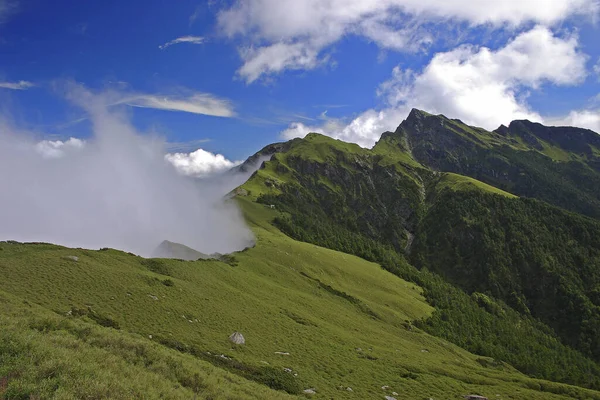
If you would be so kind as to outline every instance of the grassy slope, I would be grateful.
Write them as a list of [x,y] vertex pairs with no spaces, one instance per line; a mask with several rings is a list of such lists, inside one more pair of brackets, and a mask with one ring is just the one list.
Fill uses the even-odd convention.
[[[223,354],[249,365],[292,369],[303,388],[316,387],[316,398],[376,399],[395,390],[401,398],[452,398],[474,391],[491,397],[541,399],[566,398],[553,393],[579,393],[581,398],[594,398],[593,392],[530,379],[505,366],[499,369],[481,367],[474,355],[410,327],[405,321],[427,316],[433,310],[424,302],[419,288],[384,271],[378,266],[358,258],[289,239],[268,223],[276,211],[244,199],[239,200],[258,239],[257,247],[236,255],[237,267],[216,261],[185,262],[170,260],[143,264],[141,258],[117,251],[93,251],[45,245],[0,244],[0,291],[11,293],[0,296],[2,325],[7,327],[0,337],[1,376],[9,376],[8,389],[26,395],[59,387],[56,398],[102,397],[128,398],[142,392],[145,398],[188,396],[195,387],[201,398],[282,398],[286,395],[230,374],[207,363],[158,345],[155,338],[164,337],[216,354]],[[68,309],[88,307],[121,325],[121,332],[93,324],[89,318],[65,317]],[[236,329],[246,336],[246,346],[232,347],[226,337]],[[32,368],[29,354],[40,363]],[[276,351],[289,352],[290,356],[276,355]],[[170,278],[173,287],[161,283]],[[79,261],[64,258],[75,255]]]
[[192,399],[196,393],[200,398],[223,399],[288,399],[292,397],[227,372],[207,362],[162,346],[140,336],[99,326],[91,322],[64,317],[27,301],[0,291],[0,385],[0,398],[5,399],[126,399],[133,398],[156,399],[160,398],[179,399]]
[[452,173],[442,173],[441,179],[440,179],[435,188],[437,193],[447,188],[456,191],[482,191],[501,195],[510,198],[516,198],[517,196],[472,178]]

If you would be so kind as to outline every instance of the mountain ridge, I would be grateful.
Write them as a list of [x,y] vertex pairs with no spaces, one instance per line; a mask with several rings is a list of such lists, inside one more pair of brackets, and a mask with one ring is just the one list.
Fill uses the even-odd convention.
[[[315,133],[286,142],[266,146],[231,173],[251,177],[225,198],[238,204],[256,237],[255,247],[211,260],[149,259],[110,249],[96,251],[33,243],[0,242],[0,323],[0,397],[13,398],[256,398],[457,398],[468,394],[515,399],[600,399],[600,244],[600,221],[595,218],[592,159],[534,136],[529,145],[521,132],[489,132],[452,119],[416,111],[393,132],[387,132],[371,150]],[[164,242],[169,257],[198,256],[198,252],[175,243]],[[245,345],[233,345],[228,339],[233,331],[244,334]],[[567,195],[573,194],[588,194],[575,201]]]
[[[481,293],[502,302],[523,315],[541,319],[547,326],[541,330],[556,331],[562,342],[600,361],[600,344],[596,334],[600,329],[600,298],[595,294],[600,288],[600,276],[593,272],[598,259],[594,243],[583,239],[599,228],[599,193],[593,185],[600,177],[585,158],[536,137],[536,145],[527,143],[522,132],[504,134],[466,125],[460,120],[430,114],[414,109],[394,132],[386,132],[372,149],[365,149],[314,133],[289,142],[286,148],[277,153],[244,185],[254,200],[275,206],[281,213],[273,223],[291,237],[360,256],[380,263],[406,279],[422,279],[402,267],[404,257],[424,271],[431,270],[470,295]],[[471,349],[493,357],[506,357],[525,371],[537,370],[533,365],[550,361],[517,361],[505,350],[491,346],[484,337],[481,345],[463,341],[462,337],[475,334],[441,320],[430,330]],[[528,241],[534,254],[529,257],[521,255],[527,248],[509,240],[511,236],[524,237],[533,233],[522,221],[544,232],[537,241]],[[549,215],[554,215],[575,230],[556,230]],[[475,214],[460,206],[461,202],[478,206],[482,214]],[[435,277],[424,286],[436,297]],[[546,291],[538,291],[531,285],[541,278]],[[484,274],[474,280],[464,279],[472,273]],[[446,204],[454,204],[455,214],[449,214]],[[515,121],[511,129],[529,124]],[[572,242],[582,245],[567,247],[561,244]],[[474,313],[469,306],[465,305],[464,313]],[[583,262],[585,269],[573,268]],[[549,129],[554,133],[568,128]],[[506,342],[507,349],[516,344]],[[478,304],[479,294],[472,301]],[[477,266],[482,262],[488,269]]]

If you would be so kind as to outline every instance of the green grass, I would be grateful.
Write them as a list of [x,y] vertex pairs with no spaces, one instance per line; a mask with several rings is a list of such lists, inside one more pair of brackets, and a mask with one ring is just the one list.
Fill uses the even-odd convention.
[[[416,329],[410,322],[430,315],[433,310],[424,300],[420,288],[383,270],[379,266],[359,258],[290,239],[269,224],[278,211],[256,203],[248,197],[237,199],[257,237],[257,247],[235,254],[236,264],[212,261],[147,260],[115,250],[94,251],[43,244],[0,243],[0,323],[0,379],[8,376],[8,385],[0,386],[5,398],[152,398],[218,398],[286,398],[287,394],[256,383],[261,382],[290,390],[316,388],[315,399],[336,398],[352,399],[381,398],[395,391],[398,399],[453,398],[476,392],[491,398],[560,399],[574,393],[581,398],[600,399],[600,394],[592,391],[531,379],[504,365],[498,365]],[[247,338],[244,346],[231,345],[227,337],[236,330]],[[119,330],[100,325],[98,321],[114,321]],[[88,310],[79,316],[71,310]],[[66,257],[78,256],[79,262]]]
[[472,178],[465,176],[452,173],[442,173],[441,177],[435,188],[437,192],[439,192],[445,189],[450,189],[456,191],[481,191],[500,195],[511,198],[517,198],[517,196]]
[[214,366],[209,363],[167,348],[138,335],[101,327],[88,320],[63,316],[0,291],[0,386],[0,399],[101,399],[105,398],[184,399],[198,398],[227,399],[251,398],[260,399],[283,399],[291,397],[269,389],[265,386],[244,379]]
[[546,142],[542,142],[543,150],[542,148],[541,152],[556,161],[567,162],[573,159],[578,159],[574,154],[567,151],[559,147],[554,145],[550,145],[550,144]]

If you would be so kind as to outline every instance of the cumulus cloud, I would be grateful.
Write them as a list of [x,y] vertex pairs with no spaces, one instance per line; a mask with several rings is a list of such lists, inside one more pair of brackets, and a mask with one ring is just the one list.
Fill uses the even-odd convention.
[[252,82],[262,75],[278,73],[288,69],[310,69],[319,65],[319,56],[325,48],[339,41],[346,35],[357,35],[375,43],[383,49],[402,50],[415,50],[433,41],[432,29],[424,29],[424,23],[434,26],[450,21],[475,26],[485,25],[494,28],[506,26],[518,27],[530,23],[552,25],[573,15],[585,15],[596,18],[600,6],[598,0],[546,0],[542,5],[537,1],[508,0],[492,2],[488,0],[382,0],[378,1],[364,0],[307,0],[303,1],[289,0],[237,0],[228,8],[221,11],[218,16],[218,24],[222,32],[231,38],[240,37],[251,43],[243,45],[242,56],[244,64],[237,73],[248,82]]
[[424,109],[434,113],[442,113],[463,119],[469,123],[491,129],[514,119],[542,120],[541,116],[530,109],[526,101],[526,90],[535,90],[545,83],[560,85],[573,85],[583,82],[586,76],[585,65],[587,58],[578,48],[578,39],[573,34],[564,38],[554,36],[550,30],[544,27],[538,26],[527,32],[521,34],[509,42],[506,46],[494,51],[484,47],[463,46],[448,52],[436,54],[422,72],[417,74],[395,68],[391,79],[380,86],[379,94],[385,97],[391,106],[406,105]]
[[395,109],[390,108],[382,110],[368,110],[362,113],[348,123],[341,119],[333,119],[322,125],[308,125],[298,122],[294,122],[289,125],[287,129],[283,130],[280,134],[282,138],[287,140],[299,137],[303,137],[312,132],[323,134],[343,141],[355,143],[364,148],[369,148],[373,146],[379,138],[383,132],[395,130],[401,120],[407,115],[408,111],[403,107]]
[[20,80],[22,81],[14,82],[0,82],[0,88],[8,89],[13,90],[25,90],[35,86],[34,84],[28,81]]
[[245,64],[239,69],[238,73],[249,83],[256,81],[261,75],[266,74],[278,73],[284,70],[295,70],[312,69],[319,63],[318,56],[319,47],[312,43],[276,43],[269,46],[257,47],[259,48],[251,47],[241,49],[240,54]]
[[181,173],[188,176],[199,177],[205,177],[226,171],[242,163],[239,161],[230,161],[220,154],[215,154],[198,148],[196,151],[189,153],[174,153],[165,155],[165,159],[170,163]]
[[85,142],[78,138],[74,138],[72,137],[65,141],[57,140],[44,140],[40,141],[35,145],[35,149],[38,153],[44,157],[49,158],[56,158],[64,156],[68,152],[74,150],[78,150],[83,148]]
[[252,236],[235,205],[221,200],[224,194],[209,183],[181,175],[164,158],[165,143],[158,138],[138,133],[118,110],[107,108],[108,101],[101,95],[91,93],[80,87],[70,89],[69,98],[86,112],[93,125],[93,135],[83,143],[77,140],[36,142],[33,137],[0,121],[0,168],[11,173],[0,174],[0,185],[8,195],[0,197],[0,240],[35,241],[51,242],[73,247],[95,248],[112,247],[147,256],[164,240],[181,243],[208,254],[215,252],[224,253],[242,249],[251,243]]
[[600,134],[600,109],[595,110],[591,109],[589,110],[577,110],[571,111],[567,117],[552,119],[548,122],[554,125],[558,125],[575,126],[589,129],[594,131]]
[[186,43],[200,45],[198,44],[202,44],[206,41],[203,37],[197,36],[191,36],[187,35],[189,36],[185,36],[177,38],[158,46],[160,48],[159,49],[163,50],[173,45],[177,44]]
[[308,127],[295,123],[281,134],[286,137],[312,130],[357,143],[364,147],[370,147],[376,142],[383,131],[394,129],[413,107],[462,119],[468,123],[490,129],[494,129],[515,119],[528,119],[543,122],[543,118],[529,107],[526,101],[527,91],[539,89],[545,83],[560,85],[574,85],[582,82],[586,76],[585,65],[587,58],[578,48],[578,38],[574,35],[557,37],[547,28],[539,26],[520,34],[498,50],[491,50],[485,47],[462,46],[450,51],[436,54],[425,68],[420,72],[394,68],[391,79],[381,84],[377,92],[387,106],[381,110],[369,110],[363,113],[341,128],[334,126]]

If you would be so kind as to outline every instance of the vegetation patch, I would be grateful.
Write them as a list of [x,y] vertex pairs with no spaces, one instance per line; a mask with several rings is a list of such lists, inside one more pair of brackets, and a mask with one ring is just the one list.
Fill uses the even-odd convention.
[[140,264],[150,271],[159,274],[168,276],[172,276],[172,269],[164,260],[158,259],[140,259]]
[[268,366],[255,366],[247,364],[235,359],[230,355],[217,354],[210,352],[203,351],[194,346],[188,345],[174,339],[161,337],[156,340],[163,345],[181,352],[190,354],[209,362],[218,367],[226,369],[230,372],[267,386],[272,389],[286,392],[290,394],[299,394],[302,387],[298,379],[285,371]]

